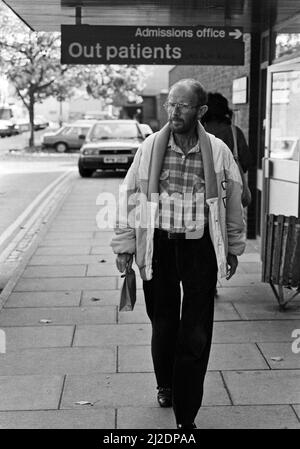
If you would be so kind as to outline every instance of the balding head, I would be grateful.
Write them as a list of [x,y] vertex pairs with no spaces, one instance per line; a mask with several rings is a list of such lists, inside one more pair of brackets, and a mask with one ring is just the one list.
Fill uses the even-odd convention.
[[169,94],[170,95],[172,91],[178,87],[183,87],[191,91],[196,96],[197,100],[197,104],[200,106],[205,105],[207,102],[207,93],[202,84],[198,81],[194,79],[190,78],[188,78],[180,80],[170,87]]

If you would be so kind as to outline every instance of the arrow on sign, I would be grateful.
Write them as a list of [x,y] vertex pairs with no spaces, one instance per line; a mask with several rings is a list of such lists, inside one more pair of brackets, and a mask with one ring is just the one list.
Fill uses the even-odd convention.
[[242,32],[238,29],[236,29],[232,32],[229,32],[229,36],[231,36],[235,38],[233,39],[238,39],[242,36]]

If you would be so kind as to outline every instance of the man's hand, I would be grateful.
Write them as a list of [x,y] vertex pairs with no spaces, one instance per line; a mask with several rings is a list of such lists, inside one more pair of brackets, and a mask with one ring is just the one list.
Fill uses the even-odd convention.
[[129,270],[130,269],[132,265],[133,260],[133,256],[132,254],[124,253],[122,254],[118,254],[116,260],[116,265],[118,269],[122,274],[128,266]]
[[238,265],[238,261],[237,256],[229,253],[227,256],[227,265],[228,263],[227,274],[226,279],[229,280],[235,273]]

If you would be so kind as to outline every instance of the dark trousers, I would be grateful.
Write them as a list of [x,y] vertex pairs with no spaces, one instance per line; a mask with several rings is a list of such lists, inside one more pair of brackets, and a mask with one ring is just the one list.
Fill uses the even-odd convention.
[[[144,281],[143,286],[147,312],[152,324],[152,338],[151,345],[152,357],[158,387],[172,387],[173,406],[177,423],[189,423],[193,422],[202,403],[204,378],[206,373],[212,336],[214,305],[214,295],[217,279],[217,266],[215,254],[208,230],[206,230],[203,237],[197,240],[171,240],[159,237],[155,232],[154,242],[153,265],[153,278],[149,281]],[[181,306],[181,299],[180,281],[184,292]]]

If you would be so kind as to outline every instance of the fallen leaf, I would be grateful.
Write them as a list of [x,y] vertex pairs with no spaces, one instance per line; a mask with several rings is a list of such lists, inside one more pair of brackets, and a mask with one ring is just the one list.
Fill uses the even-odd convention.
[[91,406],[94,404],[89,401],[78,401],[74,403],[77,405],[91,405]]
[[49,319],[42,319],[41,318],[40,323],[50,323],[53,321]]
[[99,301],[102,299],[100,298],[93,297],[89,299],[92,301]]
[[283,361],[283,358],[281,357],[271,357],[271,360],[276,361]]
[[107,260],[104,259],[100,260],[100,263],[105,263],[106,261]]

